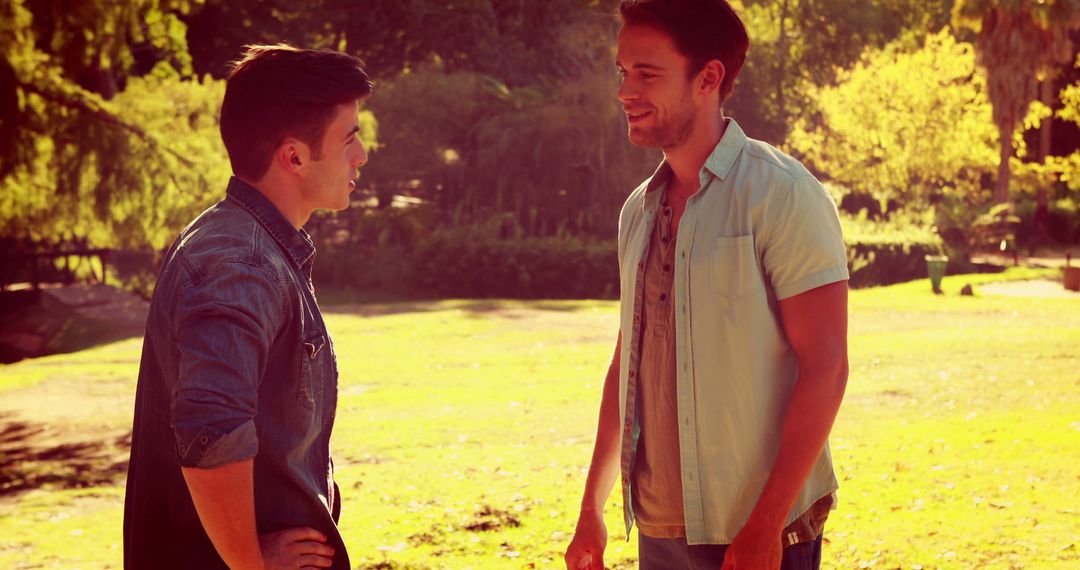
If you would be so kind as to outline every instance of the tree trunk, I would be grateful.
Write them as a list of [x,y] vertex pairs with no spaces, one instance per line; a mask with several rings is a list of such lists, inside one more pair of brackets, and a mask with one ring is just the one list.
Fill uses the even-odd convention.
[[[1050,240],[1047,224],[1049,215],[1049,189],[1040,183],[1036,191],[1036,208],[1034,214],[1035,235],[1037,242],[1046,242]],[[1040,129],[1038,160],[1044,164],[1050,153],[1052,132],[1053,116],[1043,119]],[[1041,101],[1050,108],[1054,109],[1055,80],[1054,75],[1050,73],[1041,84]]]
[[[1037,158],[1039,162],[1044,163],[1049,156],[1052,140],[1053,114],[1042,121],[1039,134],[1039,149]],[[1053,75],[1049,75],[1040,84],[1041,91],[1040,96],[1042,103],[1052,110],[1055,109],[1055,79]],[[1048,188],[1040,185],[1037,190],[1037,206],[1045,209],[1048,205]]]
[[1000,145],[1000,158],[997,181],[994,193],[994,202],[998,204],[1008,202],[1009,196],[1010,159],[1013,153],[1012,144],[1013,125],[999,125]]
[[783,0],[781,7],[781,12],[779,20],[779,33],[776,51],[776,94],[777,108],[779,116],[785,119],[785,125],[787,117],[785,112],[784,97],[784,83],[786,67],[785,63],[786,31],[785,24],[788,12],[789,4],[789,0]]

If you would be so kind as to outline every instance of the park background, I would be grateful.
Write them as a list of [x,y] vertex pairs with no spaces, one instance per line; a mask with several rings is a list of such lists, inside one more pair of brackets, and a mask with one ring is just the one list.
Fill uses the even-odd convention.
[[[120,524],[132,405],[145,307],[162,253],[185,223],[222,196],[230,171],[216,121],[226,73],[244,44],[280,42],[343,50],[361,57],[377,85],[360,118],[371,155],[349,211],[317,214],[307,227],[318,243],[315,279],[341,364],[341,401],[334,445],[345,504],[343,533],[359,568],[557,568],[573,527],[592,442],[602,380],[617,328],[616,219],[625,195],[655,168],[660,154],[629,145],[616,95],[614,0],[312,0],[307,3],[203,0],[0,0],[0,357],[0,434],[0,566],[14,568],[119,568]],[[1062,287],[1064,256],[1080,253],[1080,6],[1078,0],[747,0],[735,2],[749,29],[753,47],[726,110],[750,134],[797,156],[823,181],[840,208],[851,270],[851,380],[832,440],[841,486],[840,508],[830,518],[824,568],[1074,568],[1080,561],[1080,298]],[[617,495],[609,503],[609,565],[630,567],[636,541],[623,542]],[[949,257],[941,295],[929,290],[926,255]]]

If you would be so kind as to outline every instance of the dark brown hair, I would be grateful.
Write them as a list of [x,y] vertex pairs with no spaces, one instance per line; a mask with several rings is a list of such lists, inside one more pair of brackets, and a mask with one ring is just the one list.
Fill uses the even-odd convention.
[[349,104],[372,93],[372,85],[359,60],[353,56],[330,50],[310,50],[280,44],[276,45],[248,45],[228,77],[220,117],[220,131],[235,175],[254,181],[261,179],[268,169],[274,152],[286,137],[295,137],[312,147],[316,160],[321,152],[321,141],[338,105]]
[[725,75],[720,88],[721,103],[730,96],[734,88],[734,82],[744,62],[750,43],[745,26],[732,7],[724,0],[623,0],[618,8],[624,25],[639,25],[652,26],[669,35],[680,53],[689,59],[688,78],[692,78],[703,69],[707,62],[714,59],[719,60],[725,66]]

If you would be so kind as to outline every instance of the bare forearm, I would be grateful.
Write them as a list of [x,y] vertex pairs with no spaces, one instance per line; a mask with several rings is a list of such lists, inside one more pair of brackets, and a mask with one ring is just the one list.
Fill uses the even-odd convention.
[[785,409],[777,454],[765,486],[745,526],[767,534],[779,533],[793,504],[821,453],[833,424],[845,390],[848,372],[847,357],[847,282],[841,281],[819,287],[780,301],[779,306],[784,332],[798,360],[798,376]]
[[253,460],[246,460],[211,469],[183,468],[182,471],[201,523],[219,554],[229,567],[235,570],[262,569],[263,563],[255,522],[253,482]]
[[619,365],[621,346],[621,341],[616,344],[612,362],[605,379],[598,421],[597,434],[581,507],[583,511],[588,510],[602,511],[605,503],[618,476],[619,471],[620,433],[618,404],[619,400]]
[[791,508],[821,454],[838,411],[846,386],[847,366],[846,357],[836,361],[833,365],[801,370],[787,407],[783,422],[779,449],[767,482],[747,524],[782,529]]

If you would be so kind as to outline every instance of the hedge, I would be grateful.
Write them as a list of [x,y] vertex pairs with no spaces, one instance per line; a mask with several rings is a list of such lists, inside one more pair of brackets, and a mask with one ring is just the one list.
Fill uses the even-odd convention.
[[[494,236],[479,228],[440,229],[410,251],[400,247],[377,249],[352,246],[321,247],[315,263],[315,283],[321,287],[373,291],[394,295],[467,298],[618,298],[618,271],[615,241],[577,238],[518,238]],[[926,277],[925,255],[941,253],[942,243],[934,232],[918,228],[845,220],[845,231],[852,288],[891,284]]]

